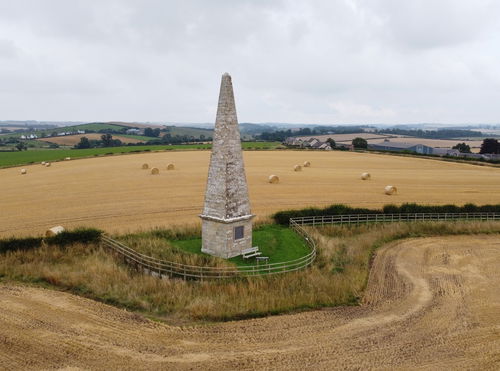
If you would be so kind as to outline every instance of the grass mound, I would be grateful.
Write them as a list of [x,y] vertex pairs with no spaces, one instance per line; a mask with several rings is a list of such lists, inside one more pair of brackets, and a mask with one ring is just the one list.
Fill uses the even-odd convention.
[[[303,239],[290,229],[275,225],[265,225],[253,231],[253,245],[258,246],[263,256],[269,257],[269,263],[284,262],[300,258],[308,254],[310,251]],[[171,241],[173,246],[184,251],[192,253],[206,255],[201,252],[202,243],[201,238],[192,238],[194,239],[177,240]],[[229,259],[229,261],[240,266],[252,265],[256,264],[254,259],[244,259],[240,256]]]
[[[191,265],[201,265],[214,267],[229,266],[244,266],[257,264],[254,258],[244,259],[240,256],[227,260],[208,255],[201,252],[202,241],[200,236],[201,231],[197,228],[182,230],[166,230],[158,229],[151,231],[114,237],[123,243],[139,252],[161,259]],[[256,228],[253,232],[253,245],[258,246],[263,256],[269,256],[269,263],[284,262],[300,258],[311,252],[303,239],[292,230],[279,225],[263,225]]]

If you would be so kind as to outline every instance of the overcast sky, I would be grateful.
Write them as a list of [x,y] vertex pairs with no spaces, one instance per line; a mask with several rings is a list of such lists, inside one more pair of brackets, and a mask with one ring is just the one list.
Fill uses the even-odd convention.
[[129,0],[0,0],[0,120],[33,120],[214,122],[221,74],[227,71],[233,76],[239,122],[277,122],[334,124],[357,123],[500,123],[500,0],[326,0],[322,1],[234,0],[217,1]]

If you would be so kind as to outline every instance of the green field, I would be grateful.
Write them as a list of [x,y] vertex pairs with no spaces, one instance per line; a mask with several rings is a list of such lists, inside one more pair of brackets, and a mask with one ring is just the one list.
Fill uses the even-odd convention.
[[[0,167],[5,167],[29,164],[45,161],[56,161],[63,160],[67,157],[73,158],[71,159],[116,154],[120,154],[149,151],[180,150],[189,150],[210,149],[212,144],[185,144],[181,145],[155,145],[133,146],[110,147],[104,148],[80,149],[39,149],[23,151],[9,152],[0,152]],[[277,142],[242,142],[243,149],[274,149],[280,144]]]
[[190,127],[185,127],[169,126],[167,127],[168,133],[169,133],[173,136],[179,135],[180,136],[192,136],[197,138],[201,136],[199,135],[203,135],[206,137],[212,137],[214,132],[213,129],[196,128]]
[[[258,246],[263,256],[269,257],[269,263],[283,262],[297,259],[307,255],[310,251],[303,239],[292,230],[283,226],[275,225],[265,225],[253,231],[253,246]],[[199,254],[203,254],[201,251],[201,238],[178,240],[169,241],[173,246],[190,253]],[[240,256],[227,260],[240,266],[251,265],[256,265],[255,258],[244,259]]]
[[[106,130],[121,131],[121,129],[128,129],[133,127],[123,126],[118,123],[87,123],[89,124],[84,124],[54,128],[36,131],[28,130],[20,132],[5,134],[5,136],[18,138],[22,135],[36,134],[39,138],[42,134],[49,135],[54,132],[58,133],[62,132],[82,130],[95,132],[99,132],[101,130]],[[213,129],[208,129],[187,127],[167,126],[167,132],[173,136],[185,136],[199,138],[202,134],[207,138],[213,136]],[[155,139],[155,138],[137,135],[126,135],[129,137],[145,141]],[[161,133],[162,136],[165,133]]]
[[[5,137],[13,137],[18,138],[23,135],[36,134],[40,138],[42,134],[49,135],[54,132],[60,133],[61,132],[74,131],[78,130],[93,131],[97,132],[104,129],[119,130],[122,126],[112,124],[100,123],[88,123],[90,124],[85,124],[70,126],[61,127],[43,130],[35,131],[29,130],[22,132],[4,134]],[[50,140],[50,137],[45,139]]]

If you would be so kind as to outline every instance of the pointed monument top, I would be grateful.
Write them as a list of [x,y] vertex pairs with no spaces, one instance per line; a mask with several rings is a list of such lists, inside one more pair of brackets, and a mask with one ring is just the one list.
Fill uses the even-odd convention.
[[224,220],[251,216],[247,185],[241,149],[241,143],[231,78],[228,73],[224,73],[222,77],[213,140],[212,150],[203,215]]
[[229,73],[227,72],[226,71],[223,75],[223,77],[231,77]]

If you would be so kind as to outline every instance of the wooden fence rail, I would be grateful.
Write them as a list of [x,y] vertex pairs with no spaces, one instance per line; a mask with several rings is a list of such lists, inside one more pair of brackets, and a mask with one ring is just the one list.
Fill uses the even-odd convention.
[[488,213],[484,212],[482,213],[413,213],[391,214],[360,214],[342,215],[320,216],[312,216],[291,218],[289,222],[302,226],[311,226],[330,224],[352,224],[367,223],[390,222],[411,222],[434,221],[478,220],[500,220],[500,213]]
[[310,249],[308,254],[300,258],[284,262],[272,263],[267,263],[255,265],[232,267],[213,267],[188,265],[175,262],[158,259],[138,252],[120,242],[113,239],[106,235],[102,236],[101,241],[102,245],[110,249],[122,257],[128,263],[149,274],[160,277],[165,276],[199,280],[212,279],[223,279],[247,276],[259,276],[285,273],[303,269],[311,264],[315,260],[316,254],[316,243],[299,224],[290,226],[304,238]]
[[326,216],[299,217],[290,219],[290,228],[303,237],[310,249],[309,253],[301,258],[284,262],[234,267],[212,267],[187,265],[155,258],[141,253],[106,235],[101,236],[101,244],[110,249],[120,256],[128,263],[149,274],[160,277],[164,276],[198,280],[215,279],[224,279],[251,276],[259,276],[286,273],[303,269],[311,265],[316,258],[317,250],[316,243],[303,226],[316,226],[330,224],[356,224],[365,223],[398,222],[442,221],[465,220],[500,220],[500,213],[410,213],[406,214],[361,214]]

